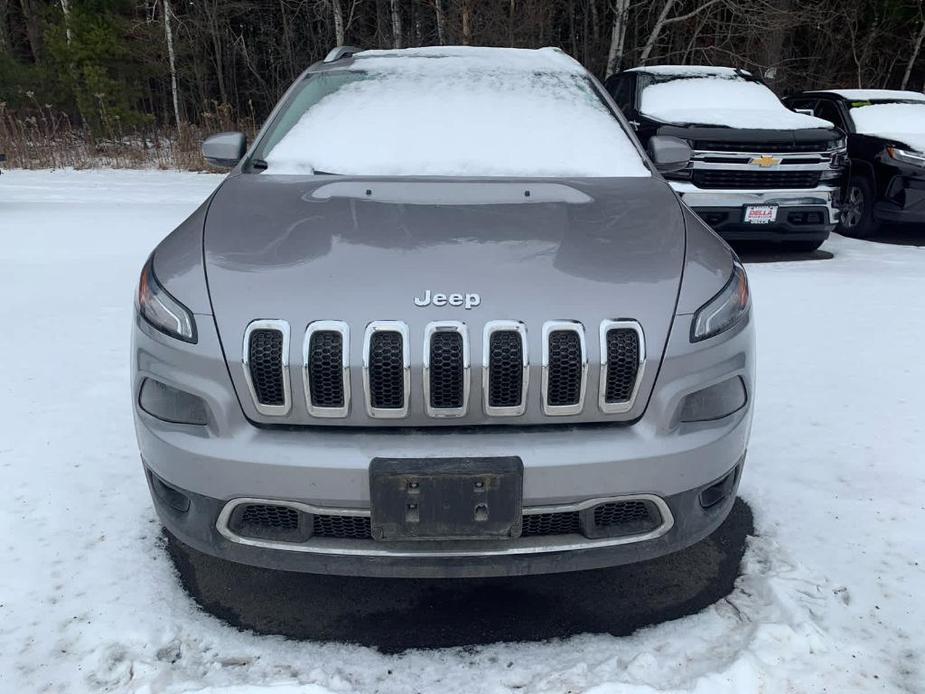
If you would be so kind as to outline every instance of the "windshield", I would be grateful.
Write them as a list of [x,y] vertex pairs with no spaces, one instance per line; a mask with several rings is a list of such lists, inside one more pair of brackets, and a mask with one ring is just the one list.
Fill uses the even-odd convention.
[[384,62],[387,66],[325,72],[309,75],[292,95],[259,144],[255,156],[270,174],[306,174],[317,173],[399,176],[611,177],[651,175],[637,150],[588,77],[577,70],[475,69],[465,66],[454,70],[451,62],[423,68],[403,61],[367,60],[374,65]]
[[920,152],[925,152],[925,102],[906,100],[879,100],[877,101],[855,101],[850,103],[850,115],[857,133],[865,134],[898,141]]
[[770,89],[746,73],[728,68],[707,73],[702,69],[672,74],[641,72],[642,90],[640,104],[641,112],[658,120],[675,123],[722,126],[736,128],[769,129],[801,129],[833,126],[828,121],[789,110]]

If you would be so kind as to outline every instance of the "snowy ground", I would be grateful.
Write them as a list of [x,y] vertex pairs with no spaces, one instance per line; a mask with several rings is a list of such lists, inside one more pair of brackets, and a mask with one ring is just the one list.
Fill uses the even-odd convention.
[[694,616],[641,631],[628,638],[588,635],[557,642],[496,645],[388,656],[360,647],[290,641],[238,632],[199,610],[179,586],[164,550],[137,458],[128,397],[128,341],[133,287],[147,252],[218,184],[218,176],[152,172],[13,172],[0,176],[0,423],[0,553],[0,692],[129,690],[242,692],[276,684],[270,694],[350,692],[590,692],[854,692],[925,692],[925,423],[925,359],[925,249],[859,242],[835,237],[825,245],[835,259],[749,266],[759,323],[760,374],[755,428],[742,491],[755,513],[758,538],[751,541],[737,587],[730,597]]

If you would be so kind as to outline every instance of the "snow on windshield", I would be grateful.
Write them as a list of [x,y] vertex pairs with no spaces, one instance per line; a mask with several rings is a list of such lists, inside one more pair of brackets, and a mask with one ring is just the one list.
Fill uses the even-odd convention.
[[369,51],[360,53],[349,68],[361,74],[310,106],[265,157],[270,174],[304,174],[316,171],[360,175],[520,176],[527,177],[642,177],[651,175],[630,140],[594,90],[581,66],[557,50],[538,50],[442,48],[400,51]]
[[863,104],[852,104],[850,114],[857,132],[898,141],[920,152],[925,152],[925,103],[867,103]]
[[794,112],[786,108],[772,91],[762,84],[741,79],[737,76],[733,78],[726,72],[718,72],[708,76],[678,79],[665,82],[659,82],[646,87],[642,91],[640,110],[645,114],[661,121],[758,129],[805,129],[821,127],[832,127],[830,121]]

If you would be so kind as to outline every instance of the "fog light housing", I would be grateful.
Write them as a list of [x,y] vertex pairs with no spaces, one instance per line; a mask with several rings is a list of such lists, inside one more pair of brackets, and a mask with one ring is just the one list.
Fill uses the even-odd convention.
[[155,380],[146,378],[142,384],[139,399],[139,405],[143,411],[160,420],[172,423],[198,425],[208,425],[208,410],[204,401],[199,397],[172,387]]
[[687,395],[684,399],[681,408],[680,421],[685,422],[692,422],[716,420],[734,413],[744,407],[747,401],[745,386],[742,378],[737,376]]

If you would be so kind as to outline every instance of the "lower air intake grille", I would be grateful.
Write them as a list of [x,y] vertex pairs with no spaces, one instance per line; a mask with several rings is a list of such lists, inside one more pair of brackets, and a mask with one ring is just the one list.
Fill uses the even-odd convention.
[[429,349],[430,407],[435,408],[462,408],[464,399],[464,372],[463,337],[461,333],[456,331],[434,332],[431,338]]
[[353,516],[321,515],[313,515],[313,536],[320,537],[346,539],[371,539],[371,525],[369,517]]
[[310,394],[312,405],[318,407],[343,407],[345,398],[343,374],[343,335],[336,331],[322,330],[313,333],[310,340],[308,354]]
[[640,352],[639,335],[635,330],[628,328],[616,328],[608,331],[606,335],[607,366],[605,382],[605,403],[619,403],[629,401],[633,393],[639,367],[639,356]]
[[398,331],[378,331],[373,333],[370,339],[369,356],[369,386],[371,407],[379,409],[402,409],[405,403],[404,382],[403,337]]
[[580,336],[575,330],[553,330],[548,336],[548,380],[546,402],[547,406],[556,407],[575,405],[580,402],[583,364],[583,357]]
[[270,505],[247,505],[241,517],[241,525],[269,529],[293,530],[298,528],[299,522],[299,512],[289,507]]
[[714,189],[726,188],[735,189],[767,189],[781,188],[804,189],[813,188],[818,185],[820,173],[812,171],[778,171],[768,172],[762,171],[730,170],[694,170],[692,180],[694,185],[701,188]]
[[499,330],[491,334],[489,342],[488,375],[488,407],[517,407],[521,405],[523,386],[523,346],[521,334],[514,330]]
[[580,518],[577,510],[567,512],[532,514],[522,516],[522,537],[580,533]]
[[286,398],[284,384],[282,359],[283,345],[283,334],[280,330],[270,329],[255,329],[250,334],[248,344],[248,365],[257,402],[263,405],[280,406],[285,405]]

